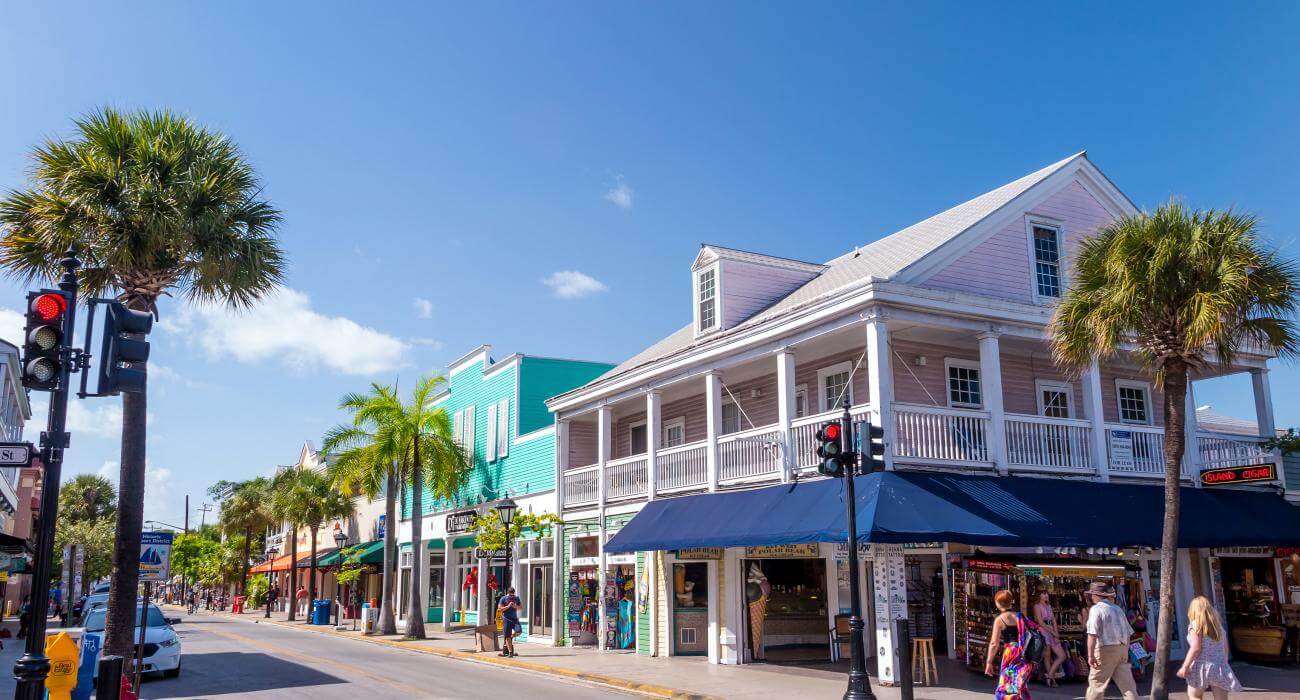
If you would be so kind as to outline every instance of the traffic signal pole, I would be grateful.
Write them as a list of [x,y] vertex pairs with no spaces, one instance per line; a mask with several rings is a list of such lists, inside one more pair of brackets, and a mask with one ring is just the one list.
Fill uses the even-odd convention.
[[28,636],[25,640],[25,653],[15,662],[14,675],[17,682],[14,700],[43,700],[45,693],[44,683],[50,668],[50,662],[44,653],[49,595],[49,584],[53,553],[63,452],[68,446],[68,435],[65,430],[71,370],[76,359],[72,343],[78,286],[76,271],[80,265],[74,248],[69,248],[60,262],[64,272],[58,286],[67,296],[68,306],[63,323],[62,360],[59,364],[59,381],[50,398],[47,429],[40,437],[40,453],[44,471],[42,496],[37,543],[34,555]]
[[[851,661],[847,689],[843,697],[847,700],[873,700],[874,696],[871,690],[866,665],[864,650],[864,623],[861,610],[858,542],[856,530],[856,510],[855,477],[862,460],[850,458],[844,473],[847,510],[848,556],[851,613],[849,624],[850,629]],[[841,419],[841,439],[844,447],[843,454],[854,451],[853,426],[849,400],[845,398],[843,405],[844,410]]]

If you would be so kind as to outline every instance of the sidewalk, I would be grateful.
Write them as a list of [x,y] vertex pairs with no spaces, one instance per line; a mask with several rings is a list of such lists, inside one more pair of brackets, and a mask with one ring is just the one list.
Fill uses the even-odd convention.
[[[238,615],[202,611],[198,614],[220,614],[255,623],[269,623],[313,633],[355,638],[359,643],[369,643],[535,672],[546,673],[616,688],[649,697],[694,698],[751,698],[792,697],[801,699],[840,698],[844,693],[848,664],[789,665],[757,664],[738,666],[712,665],[700,657],[646,657],[624,652],[600,652],[587,648],[557,647],[519,642],[517,658],[504,658],[493,653],[475,653],[472,633],[468,630],[444,633],[430,629],[428,640],[408,641],[399,636],[363,636],[358,632],[335,630],[333,626],[313,626],[285,620],[282,612],[265,621],[261,612]],[[954,661],[939,658],[939,687],[915,687],[915,700],[972,700],[992,695],[994,680],[969,672]],[[1240,663],[1233,665],[1252,698],[1300,698],[1300,673],[1294,668],[1272,668]],[[1082,683],[1071,683],[1055,689],[1033,686],[1035,700],[1072,700],[1083,696],[1086,686]],[[882,700],[900,699],[900,690],[876,686],[872,667],[873,692]],[[1171,675],[1171,698],[1187,698],[1184,683]],[[1113,686],[1107,697],[1119,697]],[[1146,693],[1150,679],[1139,687]]]

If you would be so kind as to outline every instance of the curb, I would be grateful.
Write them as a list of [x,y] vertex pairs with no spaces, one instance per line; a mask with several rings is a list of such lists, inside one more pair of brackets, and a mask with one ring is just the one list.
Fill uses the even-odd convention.
[[[610,687],[654,698],[670,698],[676,700],[722,700],[714,696],[706,695],[669,687],[632,681],[619,677],[581,671],[512,658],[483,655],[462,650],[413,645],[407,642],[341,633],[331,629],[314,627],[309,625],[259,617],[253,622],[272,624],[284,628],[348,639],[420,653],[460,660],[552,675],[595,685]],[[247,621],[241,616],[203,611],[212,616],[220,615],[237,620]]]

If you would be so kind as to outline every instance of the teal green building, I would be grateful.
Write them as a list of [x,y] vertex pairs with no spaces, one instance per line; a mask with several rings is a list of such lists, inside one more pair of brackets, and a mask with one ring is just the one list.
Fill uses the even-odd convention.
[[556,486],[556,440],[554,419],[544,403],[548,398],[583,385],[611,369],[611,364],[514,354],[494,361],[490,346],[481,346],[448,365],[446,390],[434,399],[436,406],[448,414],[458,441],[470,452],[473,468],[465,486],[450,500],[437,499],[426,491],[422,502],[421,557],[412,550],[411,494],[403,494],[401,519],[397,532],[399,541],[398,598],[399,624],[405,624],[411,577],[419,576],[421,595],[426,598],[426,621],[448,629],[479,624],[480,613],[492,609],[497,593],[507,578],[525,605],[520,617],[526,637],[550,640],[557,632],[554,597],[555,566],[554,537],[540,538],[529,532],[516,545],[508,576],[504,560],[482,558],[469,522],[508,496],[519,505],[520,512],[559,513]]

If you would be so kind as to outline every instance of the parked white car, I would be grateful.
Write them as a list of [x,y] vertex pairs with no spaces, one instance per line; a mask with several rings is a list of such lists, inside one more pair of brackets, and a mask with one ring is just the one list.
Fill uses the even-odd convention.
[[[171,626],[180,619],[166,619],[159,608],[150,604],[146,617],[145,640],[143,654],[143,673],[160,673],[166,677],[176,677],[180,675],[182,650],[180,638]],[[101,607],[91,611],[85,618],[84,635],[99,637],[101,649],[105,626],[106,608]],[[135,609],[136,626],[133,632],[133,640],[139,640],[139,628],[140,606]]]

